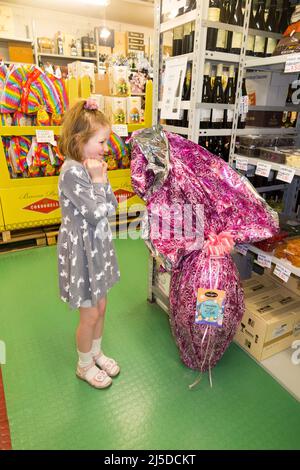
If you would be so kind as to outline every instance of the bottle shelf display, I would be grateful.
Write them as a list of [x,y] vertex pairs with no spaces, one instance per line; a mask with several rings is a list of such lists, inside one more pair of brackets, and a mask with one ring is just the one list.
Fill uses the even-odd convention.
[[[160,2],[156,2],[155,32],[158,39],[155,44],[154,73],[154,124],[161,123],[166,130],[185,136],[227,161],[248,177],[259,193],[279,215],[281,233],[267,244],[261,243],[261,247],[242,245],[240,253],[248,257],[243,266],[253,263],[253,268],[287,287],[299,297],[300,259],[300,166],[287,165],[288,159],[277,154],[276,144],[290,146],[294,149],[289,156],[291,163],[296,155],[300,164],[299,120],[300,110],[299,102],[290,102],[291,84],[295,79],[289,74],[283,74],[289,55],[272,56],[277,43],[290,21],[289,0],[245,0],[202,0],[196,2],[192,11],[167,21],[166,14],[161,25]],[[182,98],[180,110],[188,112],[187,124],[182,116],[180,120],[171,122],[161,119],[166,116],[161,104],[167,101],[163,94],[165,82],[163,76],[165,64],[172,58],[165,59],[164,54],[168,49],[164,47],[164,40],[169,42],[167,35],[176,27],[184,27],[186,21],[195,21],[195,27],[193,52],[189,51],[186,57],[191,66],[192,76],[189,102]],[[168,273],[160,273],[159,260],[149,256],[149,269],[148,301],[157,303],[165,312],[169,310],[168,288],[170,277]],[[265,100],[254,100],[250,89],[249,74],[271,74],[272,79],[278,71],[284,82],[280,100],[269,99],[270,84],[264,94]],[[262,146],[260,158],[240,154],[242,139],[250,141],[252,137],[260,143],[253,147]],[[283,380],[275,366],[271,373],[291,394],[295,371],[291,371],[292,379],[285,374]],[[293,334],[281,343],[274,340],[275,353],[291,346],[293,339],[298,339],[296,327]],[[250,354],[250,346],[236,334],[235,341]],[[264,160],[265,156],[272,158],[283,158],[282,162]],[[245,152],[253,152],[251,141]],[[297,399],[300,399],[299,382],[297,382]],[[280,236],[290,237],[281,242]],[[296,307],[299,313],[299,300]],[[284,353],[290,354],[288,349]],[[264,362],[259,363],[264,367]]]

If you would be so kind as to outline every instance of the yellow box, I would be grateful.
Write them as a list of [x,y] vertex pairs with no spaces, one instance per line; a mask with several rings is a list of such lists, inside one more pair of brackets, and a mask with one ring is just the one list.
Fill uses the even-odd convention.
[[126,169],[122,170],[117,170],[109,172],[108,171],[108,175],[112,188],[119,203],[119,207],[118,209],[119,213],[131,212],[133,216],[134,214],[140,210],[144,209],[144,202],[135,194],[133,189],[131,183],[130,169]]
[[4,231],[5,229],[3,214],[2,210],[1,199],[0,202],[0,231]]
[[9,56],[9,60],[13,62],[22,62],[34,64],[34,60],[33,51],[31,44],[10,42],[8,44]]
[[56,183],[52,182],[48,184],[37,186],[31,185],[28,181],[28,186],[24,186],[17,188],[6,188],[0,190],[0,194],[6,230],[12,230],[36,226],[55,224],[60,222],[61,214],[58,201],[57,176]]

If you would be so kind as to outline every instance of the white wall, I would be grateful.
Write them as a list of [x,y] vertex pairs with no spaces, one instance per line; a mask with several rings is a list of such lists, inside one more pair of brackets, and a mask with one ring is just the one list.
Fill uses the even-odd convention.
[[[88,16],[72,15],[58,11],[48,10],[41,8],[34,8],[26,6],[13,5],[7,2],[0,2],[0,6],[6,6],[11,8],[13,12],[14,25],[15,31],[15,36],[25,38],[29,36],[33,38],[32,27],[32,21],[34,20],[36,27],[36,35],[38,36],[53,38],[56,32],[59,31],[78,37],[85,35],[89,32],[92,32],[96,26],[102,26],[102,20],[98,18],[96,19]],[[107,27],[121,32],[130,31],[135,31],[145,33],[145,44],[148,44],[149,39],[153,45],[153,29],[142,27],[136,25],[106,21]]]

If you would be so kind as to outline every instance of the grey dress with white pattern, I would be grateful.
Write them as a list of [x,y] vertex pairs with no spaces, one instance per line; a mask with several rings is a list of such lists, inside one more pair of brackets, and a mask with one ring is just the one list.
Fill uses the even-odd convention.
[[62,222],[58,237],[58,259],[60,295],[62,300],[69,303],[71,308],[79,308],[86,300],[91,300],[92,306],[96,306],[98,300],[106,295],[107,291],[119,280],[120,274],[114,248],[110,226],[107,217],[114,214],[118,204],[110,184],[93,183],[88,172],[82,164],[74,160],[67,159],[62,167],[59,179],[59,196],[62,215]]

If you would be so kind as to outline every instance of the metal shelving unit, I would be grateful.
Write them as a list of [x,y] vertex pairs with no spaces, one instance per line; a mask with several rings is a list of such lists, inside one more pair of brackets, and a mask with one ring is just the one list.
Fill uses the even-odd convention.
[[[191,21],[195,21],[195,36],[193,53],[187,54],[187,60],[192,62],[191,98],[189,102],[182,102],[181,110],[189,110],[189,124],[188,128],[166,125],[162,126],[168,131],[187,136],[189,140],[198,143],[199,137],[206,136],[231,136],[231,141],[229,162],[233,167],[237,158],[246,159],[251,170],[260,163],[270,164],[273,172],[280,170],[284,165],[275,163],[260,159],[244,157],[236,154],[236,137],[244,135],[262,135],[291,136],[300,138],[300,106],[271,106],[250,106],[249,111],[298,111],[298,117],[296,128],[277,128],[255,127],[238,128],[240,98],[242,93],[242,81],[247,70],[255,70],[284,71],[285,65],[289,55],[260,58],[246,56],[247,33],[258,36],[280,39],[282,35],[249,29],[249,23],[251,0],[245,0],[244,21],[243,28],[217,22],[207,21],[208,15],[209,0],[197,0],[196,10],[167,22],[160,24],[161,10],[161,0],[155,0],[155,6],[154,81],[153,116],[153,124],[157,124],[160,120],[160,112],[162,105],[159,94],[161,77],[163,68],[161,63],[162,33]],[[238,71],[236,87],[237,91],[235,105],[217,105],[213,103],[202,103],[202,92],[205,60],[213,63],[236,64]],[[207,27],[242,33],[242,43],[240,55],[210,51],[206,50]],[[300,217],[295,210],[300,189],[300,169],[296,167],[292,183],[288,183],[278,180],[278,185],[266,186],[259,189],[260,193],[276,190],[284,191],[284,210],[281,215],[288,220]],[[234,115],[231,129],[200,129],[200,110],[208,108],[233,109]],[[158,270],[159,260],[149,256],[148,301],[157,303],[168,314],[169,302],[168,296],[160,286]],[[294,266],[286,260],[278,258],[251,245],[246,245],[245,249],[257,256],[262,255],[268,255],[272,266],[286,271],[297,278],[289,281],[299,282],[300,276],[300,268]],[[278,371],[272,373],[273,377],[280,381]],[[282,384],[289,390],[289,386]]]

